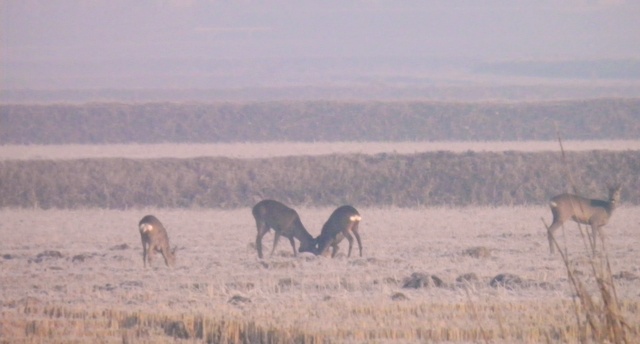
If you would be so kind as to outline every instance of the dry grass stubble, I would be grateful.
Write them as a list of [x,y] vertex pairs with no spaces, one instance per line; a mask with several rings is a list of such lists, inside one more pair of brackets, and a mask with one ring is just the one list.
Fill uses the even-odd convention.
[[[97,336],[112,341],[171,341],[172,337],[204,339],[208,341],[240,342],[245,335],[285,342],[295,339],[313,343],[326,338],[357,341],[481,341],[486,337],[493,341],[575,341],[577,337],[572,298],[564,264],[557,256],[548,255],[546,234],[538,219],[549,216],[547,207],[493,208],[361,209],[364,257],[347,259],[345,242],[335,260],[303,254],[294,259],[289,246],[281,242],[274,256],[259,261],[254,247],[256,228],[249,208],[230,211],[149,209],[124,211],[88,210],[1,210],[0,237],[0,293],[3,297],[0,312],[0,337],[10,340],[38,341],[49,337],[62,342],[71,339],[89,342]],[[637,226],[640,222],[639,208],[622,206],[604,230],[617,291],[625,319],[638,330],[640,322],[640,278]],[[158,258],[151,269],[143,270],[137,222],[144,214],[153,213],[166,225],[173,246],[178,246],[176,269],[167,269]],[[297,211],[314,237],[333,209],[302,208]],[[402,288],[404,281],[416,272],[441,278],[444,286],[413,289]],[[577,258],[584,253],[581,239],[572,226],[565,226],[568,232],[555,235]],[[490,280],[500,274],[514,274],[522,283],[489,287]],[[598,288],[589,278],[589,266],[576,260],[576,272],[584,276],[588,288]],[[457,277],[475,273],[476,279],[458,284]],[[264,242],[268,250],[272,246],[273,234],[266,235]]]

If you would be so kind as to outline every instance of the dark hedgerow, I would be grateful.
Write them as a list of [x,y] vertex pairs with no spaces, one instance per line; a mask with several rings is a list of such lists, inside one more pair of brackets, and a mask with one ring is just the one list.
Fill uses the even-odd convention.
[[[334,206],[347,203],[362,206],[464,206],[468,205],[505,206],[546,203],[550,196],[570,190],[563,177],[563,169],[556,152],[526,153],[519,152],[467,153],[433,152],[409,155],[401,154],[302,156],[261,159],[201,158],[187,159],[98,159],[21,161],[17,160],[0,161],[0,207],[77,208],[95,207],[120,209],[134,207],[223,208],[250,207],[263,197],[277,199],[291,205]],[[640,151],[613,152],[607,151],[567,153],[567,168],[571,169],[576,182],[584,186],[584,195],[595,198],[604,197],[608,184],[623,184],[622,204],[640,204],[640,195],[631,191],[640,189],[640,179],[637,174],[640,163]]]
[[274,141],[487,141],[522,140],[554,140],[558,129],[569,140],[637,139],[640,131],[640,98],[606,98],[602,99],[532,102],[457,102],[411,101],[301,101],[186,103],[157,102],[147,103],[27,104],[0,104],[0,144],[58,144],[187,143],[255,142]]

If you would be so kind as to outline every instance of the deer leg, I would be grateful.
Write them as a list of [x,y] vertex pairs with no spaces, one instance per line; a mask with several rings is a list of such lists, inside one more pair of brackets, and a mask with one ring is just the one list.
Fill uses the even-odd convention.
[[563,224],[560,222],[555,222],[555,220],[547,230],[548,241],[549,241],[550,254],[554,254],[555,250],[554,239],[554,232]]
[[147,245],[143,240],[142,244],[143,248],[143,264],[146,269],[147,266],[147,260],[148,250]]
[[289,240],[291,244],[293,250],[294,256],[298,257],[297,256],[297,252],[295,246],[295,242],[293,237],[290,237]]
[[161,251],[161,253],[162,255],[166,266],[169,267],[171,266],[170,261],[171,253],[168,247],[163,247]]
[[327,256],[330,247],[333,248],[333,241],[327,241],[320,243],[319,241],[317,244],[316,251],[316,255],[318,255]]
[[333,259],[336,255],[339,249],[338,245],[336,241],[335,241],[331,244],[332,250],[331,258],[332,257]]
[[262,243],[262,239],[265,234],[269,231],[269,227],[263,222],[261,222],[257,221],[257,228],[256,247],[259,258],[261,259],[263,258]]
[[275,250],[280,238],[280,231],[274,230],[275,232],[274,240],[273,245],[271,252],[271,254],[272,256],[275,251]]
[[168,259],[167,261],[167,256],[166,256],[164,251],[161,251],[161,253],[162,255],[166,266],[169,266]]
[[352,256],[351,255],[353,243],[353,236],[348,232],[350,231],[345,231],[344,235],[347,240],[348,240],[349,244],[348,257]]
[[153,257],[155,253],[154,251],[154,247],[151,245],[149,245],[147,251],[147,261],[149,266],[151,266],[152,265]]
[[361,258],[362,256],[362,246],[361,239],[357,230],[357,228],[356,226],[353,230],[353,233],[357,241],[359,249],[359,254]]
[[167,254],[168,252],[169,265],[173,267],[174,267],[176,263],[176,251],[177,247],[175,247],[172,249],[171,250],[168,246],[167,249]]

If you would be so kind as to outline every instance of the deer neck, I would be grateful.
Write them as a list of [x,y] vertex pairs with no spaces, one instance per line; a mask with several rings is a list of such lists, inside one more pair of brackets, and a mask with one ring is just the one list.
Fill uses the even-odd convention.
[[614,199],[610,199],[608,203],[607,209],[606,209],[608,214],[611,215],[614,211],[617,205],[617,201]]
[[298,235],[300,240],[311,241],[315,240],[314,239],[310,234],[304,227],[300,227],[298,231],[297,230],[297,235]]
[[300,220],[301,219],[297,219],[294,228],[294,236],[300,240],[311,241],[315,240],[314,239],[306,229]]

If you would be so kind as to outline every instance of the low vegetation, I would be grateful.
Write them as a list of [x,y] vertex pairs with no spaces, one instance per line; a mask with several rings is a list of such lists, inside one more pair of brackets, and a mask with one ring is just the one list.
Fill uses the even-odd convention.
[[[194,207],[215,208],[249,207],[266,198],[277,199],[291,206],[301,205],[332,206],[351,203],[355,206],[464,206],[473,205],[508,206],[528,204],[545,204],[550,197],[569,190],[564,178],[558,154],[549,152],[531,153],[508,152],[472,153],[432,152],[406,155],[401,154],[302,156],[262,159],[201,158],[187,159],[157,159],[141,160],[119,159],[42,160],[22,161],[14,160],[0,161],[0,207],[51,208],[84,208],[91,207],[124,209],[134,207],[190,208]],[[631,191],[640,189],[637,173],[640,168],[640,151],[609,152],[605,151],[567,153],[567,168],[573,170],[577,184],[584,185],[584,195],[593,198],[605,197],[607,184],[623,184],[621,204],[640,204],[640,194]]]
[[[630,343],[629,337],[638,335],[637,329],[630,325],[621,310],[622,304],[619,300],[614,279],[609,256],[602,231],[602,226],[608,222],[620,200],[620,194],[621,186],[610,187],[608,201],[592,200],[573,195],[563,195],[552,198],[550,203],[553,214],[553,222],[549,227],[542,218],[547,231],[551,253],[557,248],[565,266],[570,285],[575,293],[574,306],[578,331],[578,338],[580,342],[594,341],[600,343]],[[572,218],[576,223],[584,245],[580,259],[586,259],[590,268],[589,276],[597,287],[596,292],[589,291],[587,279],[580,276],[576,271],[577,262],[566,247],[562,248],[554,236],[554,230],[563,226],[563,221]],[[566,169],[566,178],[575,192],[580,193],[575,180],[573,171],[566,166],[567,162],[561,139],[559,139],[562,161]],[[582,228],[583,223],[591,228]]]
[[62,144],[75,143],[88,144],[141,143],[198,143],[296,141],[310,142],[321,141],[484,141],[553,140],[558,128],[568,140],[637,139],[640,128],[639,108],[640,98],[609,98],[605,99],[535,102],[475,102],[394,101],[291,101],[253,102],[179,103],[160,102],[150,103],[105,103],[30,105],[0,104],[0,144]]
[[[428,342],[463,343],[476,342],[589,343],[580,327],[573,324],[565,317],[572,312],[572,304],[566,301],[553,304],[542,301],[522,303],[506,303],[494,302],[474,304],[464,303],[436,303],[412,302],[400,293],[396,293],[395,304],[382,306],[371,304],[356,306],[351,305],[329,315],[337,317],[360,319],[361,323],[351,328],[326,328],[310,321],[296,326],[287,327],[271,323],[266,319],[253,320],[217,315],[186,313],[155,313],[114,309],[96,310],[76,309],[62,306],[44,305],[38,306],[28,305],[2,312],[0,319],[11,320],[5,330],[8,337],[27,343],[38,343],[44,340],[49,343],[63,343],[69,341],[90,341],[99,335],[101,341],[132,343],[143,342],[166,343],[184,342],[225,343],[329,343],[336,340],[361,343],[374,341],[413,343]],[[415,326],[392,326],[393,319],[403,319]],[[626,311],[636,309],[640,304],[636,302],[623,305]],[[376,319],[384,319],[387,325],[375,324]],[[424,326],[419,326],[420,319],[424,319]],[[477,327],[473,323],[482,324]]]
[[[255,249],[255,224],[250,208],[227,210],[214,209],[76,210],[0,209],[2,241],[0,248],[0,337],[12,343],[127,342],[291,343],[376,342],[422,343],[427,342],[553,343],[600,342],[602,331],[596,337],[585,322],[584,309],[571,285],[561,256],[549,255],[545,230],[539,217],[550,218],[547,206],[518,207],[358,208],[363,218],[360,228],[365,250],[362,256],[348,256],[344,242],[335,258],[299,253],[296,258],[288,245],[279,245],[275,253],[257,260]],[[638,343],[640,333],[640,302],[637,263],[640,258],[636,225],[640,219],[638,206],[620,208],[606,229],[610,268],[614,279],[618,319],[624,319],[627,343]],[[148,212],[160,215],[180,253],[174,269],[168,269],[160,264],[144,269],[137,225],[140,216]],[[597,282],[591,275],[591,266],[585,259],[579,232],[567,225],[566,233],[557,236],[561,248],[567,247],[573,275],[581,279],[583,290],[591,295],[595,312],[602,309]],[[316,236],[334,207],[314,208],[300,207],[296,209],[312,235]],[[488,250],[491,256],[468,254]]]

